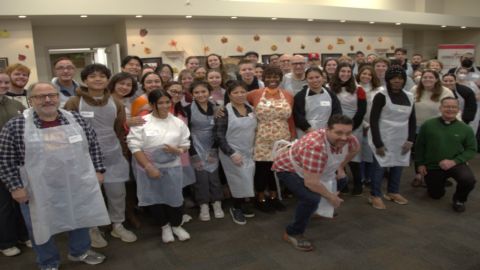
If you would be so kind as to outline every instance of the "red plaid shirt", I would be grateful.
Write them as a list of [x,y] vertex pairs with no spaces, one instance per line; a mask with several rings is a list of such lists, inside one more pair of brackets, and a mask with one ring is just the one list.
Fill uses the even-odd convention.
[[[326,144],[328,142],[326,136],[326,129],[319,129],[304,136],[300,139],[291,147],[292,151],[292,156],[296,163],[306,172],[314,174],[322,174],[327,163],[328,156]],[[272,168],[273,171],[282,172],[282,171],[295,172],[295,170],[289,156],[289,151],[285,151],[275,158]],[[358,148],[359,144],[358,140],[352,135],[348,139],[348,152]],[[341,153],[342,149],[337,149],[331,148],[332,153]]]

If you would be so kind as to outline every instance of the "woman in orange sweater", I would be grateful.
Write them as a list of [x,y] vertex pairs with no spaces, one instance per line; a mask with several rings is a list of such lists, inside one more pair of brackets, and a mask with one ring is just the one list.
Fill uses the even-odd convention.
[[[265,88],[255,90],[248,93],[247,98],[248,102],[254,107],[258,123],[255,137],[254,158],[256,167],[254,180],[255,190],[257,194],[256,207],[263,212],[284,211],[286,207],[278,200],[277,193],[277,189],[273,172],[271,169],[273,163],[271,154],[274,142],[278,140],[285,140],[289,141],[295,138],[295,127],[292,114],[293,104],[293,96],[285,90],[279,88],[280,83],[283,75],[280,68],[273,66],[268,66],[264,72],[264,78]],[[265,192],[268,188],[268,201],[265,197]]]
[[132,102],[131,109],[131,117],[139,116],[142,112],[145,113],[145,112],[150,113],[151,111],[150,105],[149,105],[147,96],[151,91],[162,88],[161,79],[160,75],[154,72],[149,72],[144,74],[141,80],[142,89],[145,93],[137,98]]

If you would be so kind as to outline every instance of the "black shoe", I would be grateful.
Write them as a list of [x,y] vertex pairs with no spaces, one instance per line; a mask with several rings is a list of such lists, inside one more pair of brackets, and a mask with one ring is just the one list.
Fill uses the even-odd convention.
[[353,196],[361,196],[363,193],[363,189],[360,185],[359,187],[355,186],[354,187],[351,194]]
[[241,210],[243,215],[247,218],[251,218],[255,217],[255,213],[248,207],[244,205],[242,205]]
[[449,187],[453,186],[453,183],[449,180],[447,179],[445,183],[445,187]]
[[463,202],[455,201],[454,201],[452,205],[453,210],[456,212],[460,213],[465,211],[466,210],[465,205]]
[[277,198],[272,198],[274,199],[269,199],[269,203],[275,210],[283,212],[284,211],[286,211],[286,206]]
[[267,213],[274,213],[275,211],[275,209],[265,200],[261,200],[263,201],[256,200],[255,205],[256,208],[262,212]]
[[245,225],[247,222],[245,217],[241,209],[239,209],[231,207],[229,210],[230,214],[232,217],[233,222],[240,225]]

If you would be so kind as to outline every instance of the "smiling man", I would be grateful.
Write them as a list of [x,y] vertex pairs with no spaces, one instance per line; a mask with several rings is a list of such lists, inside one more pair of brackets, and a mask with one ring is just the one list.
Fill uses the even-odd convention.
[[7,67],[6,72],[10,78],[10,88],[6,95],[11,98],[19,102],[26,108],[31,107],[27,99],[27,92],[25,88],[29,80],[30,70],[27,66],[17,63]]
[[298,203],[295,213],[293,222],[287,226],[283,238],[297,249],[303,251],[311,251],[315,248],[312,243],[302,236],[312,215],[316,210],[320,215],[333,216],[333,209],[339,207],[343,201],[335,190],[337,180],[345,177],[344,167],[356,154],[359,150],[359,144],[356,138],[352,135],[353,121],[346,116],[337,114],[332,116],[327,123],[328,127],[324,129],[319,129],[309,133],[294,143],[286,150],[275,156],[272,168],[276,173],[280,181],[296,196]]
[[79,87],[79,83],[74,80],[73,79],[75,75],[76,69],[75,65],[73,64],[72,60],[66,57],[59,57],[54,63],[54,72],[55,76],[52,80],[52,84],[56,86],[59,91],[60,95],[60,106],[61,108],[68,99],[68,98],[75,95],[75,90]]

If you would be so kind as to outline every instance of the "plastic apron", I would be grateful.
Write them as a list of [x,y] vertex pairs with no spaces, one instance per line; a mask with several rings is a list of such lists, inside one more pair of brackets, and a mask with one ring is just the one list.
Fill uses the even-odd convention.
[[[322,88],[323,93],[316,94],[309,97],[310,89],[311,88],[307,88],[306,92],[305,101],[305,117],[307,121],[310,125],[312,129],[317,129],[326,127],[327,123],[332,111],[332,100],[329,94],[326,90]],[[297,137],[300,138],[306,133],[302,130],[297,128]]]
[[402,155],[402,147],[408,138],[408,124],[414,103],[413,99],[413,95],[409,92],[404,91],[409,99],[410,103],[410,106],[398,105],[392,103],[387,91],[382,89],[381,93],[386,97],[386,103],[381,112],[379,123],[380,136],[386,148],[385,155],[382,157],[376,154],[376,148],[372,140],[371,129],[368,134],[368,138],[370,147],[376,159],[381,167],[409,166],[410,160],[410,151],[407,153]]
[[[182,168],[183,172],[183,187],[190,185],[196,182],[195,173],[190,161],[190,156],[188,151],[185,151],[184,153],[180,155]],[[188,125],[188,119],[181,115],[175,116],[180,119],[187,125]]]
[[[214,143],[213,129],[214,125],[214,115],[208,116],[201,113],[197,106],[196,102],[192,102],[191,107],[191,133],[193,148],[194,146],[200,160],[202,161],[203,165],[203,170],[207,171],[211,173],[215,171],[218,167],[218,156],[214,150],[211,149]],[[215,161],[209,163],[209,157]]]
[[68,124],[44,129],[38,129],[33,122],[33,109],[26,109],[23,114],[25,118],[24,140],[25,148],[25,166],[20,169],[21,177],[29,195],[29,207],[35,243],[39,245],[46,243],[52,235],[62,232],[83,228],[107,225],[110,221],[89,151],[88,141],[81,126],[77,123],[71,113],[60,109],[61,114],[67,119]]
[[221,150],[219,153],[219,157],[223,167],[230,190],[234,198],[254,197],[254,192],[253,181],[255,170],[255,164],[253,158],[253,149],[255,137],[255,131],[257,123],[256,116],[251,114],[245,117],[237,117],[230,102],[225,107],[228,113],[228,126],[226,135],[226,139],[231,148],[237,153],[241,154],[243,158],[243,165],[239,166],[235,165],[229,156],[225,155]]
[[[352,119],[355,115],[357,111],[357,95],[356,91],[352,94],[344,90],[342,86],[342,91],[338,94],[337,95],[340,102],[343,114],[347,116]],[[352,134],[355,136],[358,141],[360,145],[362,145],[363,137],[363,128],[361,124],[357,129],[353,130]],[[361,162],[361,151],[350,161],[357,162]]]
[[129,180],[129,165],[123,154],[119,140],[113,128],[117,113],[116,107],[112,97],[110,97],[107,104],[104,106],[92,106],[87,103],[81,97],[79,107],[79,112],[86,120],[90,122],[96,134],[103,156],[103,163],[106,168],[105,179],[104,183],[110,183],[125,182]]
[[[377,88],[372,90],[372,88],[371,84],[367,85],[361,85],[361,87],[363,87],[366,93],[367,101],[367,111],[364,118],[364,123],[362,128],[365,128],[367,125],[369,129],[370,116],[370,113],[372,108],[373,100],[374,96],[384,87],[381,86]],[[370,163],[373,162],[373,154],[368,143],[368,131],[366,135],[362,130],[363,135],[362,139],[361,152],[361,158],[362,162],[366,162]]]

